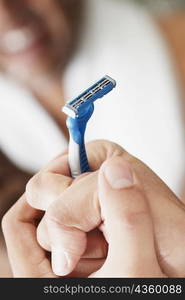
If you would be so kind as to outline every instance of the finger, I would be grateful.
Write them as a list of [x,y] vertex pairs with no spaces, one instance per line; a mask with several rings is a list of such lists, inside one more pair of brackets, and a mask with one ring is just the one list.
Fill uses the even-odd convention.
[[[72,277],[87,277],[92,273],[93,273],[99,269],[103,264],[107,255],[107,244],[103,236],[102,232],[99,231],[101,230],[96,229],[87,233],[87,244],[86,249],[84,253],[73,271],[67,276]],[[45,217],[43,217],[37,229],[37,239],[42,248],[46,250],[51,252],[51,248],[49,240],[49,237],[46,224],[45,221]]]
[[36,226],[38,222],[42,216],[42,212],[36,210],[30,207],[26,201],[24,194],[4,217],[2,222],[2,226],[8,252],[8,254],[14,277],[56,277],[52,271],[50,262],[47,256],[45,251],[41,248],[37,242],[36,237]]
[[[91,259],[99,259],[106,258],[107,254],[107,243],[104,238],[102,233],[99,229],[95,229],[87,233],[87,243],[85,251],[83,255],[82,254],[82,258]],[[43,217],[37,228],[37,240],[41,247],[45,249],[46,251],[50,251],[51,253],[51,246],[48,231],[46,222],[45,217]]]
[[95,229],[87,233],[87,245],[84,253],[82,256],[83,259],[89,259],[87,258],[94,259],[105,259],[107,255],[108,249],[108,245],[104,237],[102,232],[99,229]]
[[45,216],[43,216],[43,217],[38,225],[37,230],[37,240],[41,247],[47,251],[50,251],[51,253],[51,248],[50,244],[49,235],[47,228],[46,219],[45,221]]
[[[57,173],[59,170],[68,175],[67,166],[67,155],[59,156],[50,162],[46,168],[42,170],[30,179],[26,186],[26,198],[29,204],[34,208],[42,210],[46,210],[51,203],[72,183],[72,179],[68,176],[62,175]],[[53,166],[53,172],[48,171]],[[57,166],[61,166],[58,171]]]
[[137,181],[129,164],[125,162],[122,158],[117,157],[106,161],[101,168],[99,175],[99,197],[103,222],[102,228],[105,233],[108,240],[109,246],[108,256],[104,265],[94,276],[119,277],[158,277],[162,275],[157,259],[154,243],[154,237],[153,226],[146,199],[137,186]]
[[[33,177],[31,179],[28,183],[26,187],[26,197],[29,204],[34,208],[42,210],[46,210],[52,202],[56,200],[63,192],[65,189],[71,185],[73,181],[70,175],[68,164],[68,159],[67,154],[61,154],[52,160],[49,164]],[[95,141],[88,143],[86,147],[87,149],[88,158],[91,170],[93,171],[97,170],[106,158],[121,154],[125,151],[119,146],[113,143],[105,141]]]
[[[185,207],[167,186],[158,178],[159,177],[143,163],[123,150],[115,144],[104,141],[96,141],[91,143],[87,144],[87,150],[92,170],[98,168],[105,159],[116,156],[122,156],[124,160],[129,162],[131,164],[134,171],[138,177],[138,183],[148,201],[154,222],[154,227],[158,251],[158,258],[162,267],[169,276],[180,277],[184,277],[185,263],[184,253],[183,249],[185,248]],[[37,203],[37,207],[39,208],[39,199],[44,199],[39,191],[39,185],[38,185],[37,193],[37,197],[34,198]],[[48,172],[62,171],[57,169],[58,164],[56,159],[56,165],[52,168],[51,164]],[[50,199],[50,203],[56,200],[51,195]],[[82,193],[80,197],[84,197]],[[58,165],[61,167],[61,163]],[[83,191],[83,185],[81,188]],[[66,163],[67,165],[67,158]],[[60,194],[60,187],[59,192]]]
[[[99,231],[101,230],[96,229],[87,233],[87,244],[86,249],[84,253],[77,264],[75,268],[68,276],[71,277],[87,277],[92,273],[93,273],[99,269],[103,264],[107,255],[107,244],[103,236],[102,232]],[[42,248],[43,248],[47,251],[51,251],[51,247],[49,242],[49,238],[46,225],[44,217],[39,224],[39,225],[37,229],[37,239]]]
[[123,152],[120,156],[122,156],[124,160],[130,163],[138,179],[138,184],[141,189],[147,198],[153,220],[154,224],[154,229],[156,241],[156,245],[158,249],[158,259],[162,268],[168,276],[175,277],[185,277],[185,261],[183,248],[185,250],[185,206],[169,188],[155,173],[140,160],[134,157],[127,152]]
[[66,151],[61,153],[58,155],[53,159],[44,167],[40,170],[42,171],[54,173],[59,174],[61,174],[65,176],[70,176],[70,171],[68,163],[68,158],[67,149]]
[[[89,142],[86,145],[86,150],[90,167],[91,170],[94,171],[98,170],[102,163],[107,159],[114,156],[118,156],[121,155],[126,152],[122,147],[117,144],[110,142],[106,140],[97,140]],[[53,173],[62,174],[66,176],[70,176],[70,172],[68,164],[68,158],[67,151],[64,152],[53,159],[43,170],[46,171]]]
[[45,211],[50,206],[52,202],[58,198],[66,188],[70,186],[72,182],[72,178],[65,176],[57,174],[54,174],[46,172],[39,172],[33,177],[31,179],[27,184],[26,187],[26,197],[27,201],[33,208]]
[[75,277],[77,278],[82,277],[80,278],[88,277],[93,273],[97,271],[97,270],[101,268],[105,261],[105,259],[94,259],[82,258],[79,262],[74,270],[68,275],[65,277]]
[[[46,210],[49,205],[60,196],[60,195],[71,183],[71,178],[69,178],[65,175],[69,175],[67,164],[67,158],[64,154],[54,159],[45,169],[38,174],[31,180],[27,186],[26,190],[26,194],[29,204],[38,209]],[[92,170],[98,168],[103,161],[107,157],[120,154],[124,151],[121,148],[115,144],[104,141],[98,141],[87,144],[87,150],[89,154],[89,158]],[[50,247],[48,238],[41,238],[45,235],[40,234],[40,242],[44,248],[49,249]],[[102,251],[105,247],[101,246],[106,242],[103,239],[103,243],[99,243],[97,247],[97,253]],[[59,176],[59,172],[63,172],[64,176]],[[82,202],[85,204],[85,197]],[[79,210],[80,206],[76,208]],[[100,149],[97,151],[98,147]],[[91,253],[88,254],[91,255]]]
[[94,141],[88,142],[86,146],[88,157],[90,168],[93,172],[94,171],[98,170],[104,161],[110,158],[120,156],[125,155],[128,153],[122,147],[115,143],[105,140],[96,140]]
[[148,200],[148,202],[151,213],[153,219],[156,244],[158,251],[158,259],[160,264],[162,268],[168,276],[173,277],[184,277],[185,273],[185,259],[184,255],[185,243],[185,207],[182,203],[163,181],[143,163],[136,158],[126,156],[126,160],[130,162],[134,171],[137,175],[139,181],[139,185],[145,194],[145,195]]
[[[72,185],[62,194],[60,198],[49,207],[46,213],[47,230],[48,230],[52,253],[52,264],[55,274],[64,276],[72,271],[86,250],[87,242],[87,238],[86,233],[97,227],[101,222],[98,199],[96,191],[97,177],[97,172],[94,172],[89,175],[76,182],[76,184]],[[60,260],[62,256],[64,260]],[[83,195],[81,192],[83,189]]]
[[[156,239],[156,244],[158,251],[158,258],[162,267],[167,275],[172,276],[184,276],[185,262],[183,250],[185,247],[185,225],[184,210],[176,197],[173,193],[148,167],[138,160],[127,153],[123,153],[121,157],[126,161],[130,163],[134,171],[137,175],[138,181],[138,185],[145,195],[148,201],[154,222],[154,227]],[[98,204],[98,198],[96,194],[97,186],[90,180],[86,183],[84,178],[81,185],[80,179],[77,186],[78,192],[75,191],[75,187],[71,190],[75,198],[73,203],[75,203],[74,208],[75,214],[72,213],[72,204],[68,210],[69,220],[69,224],[75,223],[77,227],[80,227],[83,221],[86,217],[91,215],[91,219],[95,213],[91,205],[86,204],[86,198],[93,202],[95,198]],[[59,206],[61,210],[64,204],[64,212],[66,209],[66,203],[69,201],[65,201],[64,197],[61,197],[52,209],[53,219],[56,212],[57,219],[61,222]],[[88,198],[85,193],[80,192],[88,188],[89,189]]]

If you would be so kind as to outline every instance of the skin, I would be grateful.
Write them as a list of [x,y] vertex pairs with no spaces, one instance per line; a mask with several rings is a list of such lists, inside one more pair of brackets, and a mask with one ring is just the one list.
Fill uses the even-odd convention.
[[34,1],[20,0],[0,0],[0,38],[3,38],[8,31],[14,29],[21,29],[25,27],[29,29],[36,40],[31,46],[12,54],[4,47],[3,40],[0,49],[0,63],[1,67],[4,71],[13,75],[18,80],[24,81],[32,89],[37,89],[33,76],[36,76],[36,80],[46,80],[48,75],[51,77],[47,80],[54,78],[56,81],[57,76],[61,76],[61,71],[66,63],[72,47],[75,42],[75,36],[77,33],[78,28],[77,23],[79,22],[77,17],[72,11],[78,10],[80,18],[81,1],[78,1],[78,5],[74,0],[67,1],[49,0]]
[[[75,16],[70,15],[71,8],[79,13],[79,2],[71,1],[71,7],[59,6],[57,1],[49,0],[42,0],[38,1],[34,0],[29,1],[25,0],[0,0],[0,38],[6,31],[23,25],[33,18],[35,24],[46,33],[43,43],[38,48],[33,51],[29,51],[23,55],[14,57],[5,54],[0,45],[0,62],[1,70],[21,82],[34,94],[36,98],[54,118],[67,138],[68,136],[65,125],[65,116],[60,113],[60,108],[64,101],[64,94],[63,87],[61,83],[61,79],[65,66],[69,59],[75,43],[76,30],[80,22]],[[158,20],[159,29],[164,33],[171,52],[173,54],[180,80],[181,80],[183,89],[185,80],[184,65],[184,45],[183,40],[185,27],[184,22],[184,12]],[[60,2],[66,3],[65,0]]]
[[[166,16],[162,18],[162,17],[157,20],[157,24],[168,46],[170,55],[171,55],[172,61],[172,67],[173,65],[175,72],[176,70],[176,77],[178,85],[181,89],[180,91],[181,95],[180,99],[182,100],[180,104],[181,108],[182,116],[183,121],[185,121],[185,33],[185,11],[181,10],[175,14],[171,14]],[[183,185],[182,190],[182,194],[181,198],[185,203],[185,185]]]
[[[89,154],[90,165],[93,172],[82,176],[74,180],[69,177],[69,173],[66,154],[60,155],[30,180],[26,188],[26,192],[21,198],[10,210],[3,219],[3,228],[12,269],[15,277],[49,277],[64,276],[85,277],[89,276],[122,277],[165,277],[185,277],[185,269],[184,251],[185,243],[185,207],[167,186],[143,163],[125,151],[118,145],[105,141],[96,141],[87,145],[87,150]],[[113,171],[115,166],[120,166],[125,173],[132,173],[132,183],[123,188],[112,188],[105,177],[105,171],[108,166]],[[62,259],[62,253],[67,254],[68,263],[67,268]],[[49,251],[53,252],[50,258]],[[56,259],[59,267],[56,268]],[[143,244],[149,245],[143,248]]]
[[174,66],[175,66],[182,90],[183,91],[185,92],[184,86],[185,84],[185,57],[184,53],[185,49],[185,38],[184,34],[185,28],[185,12],[182,10],[175,14],[171,14],[164,17],[158,18],[157,23],[160,29],[162,34],[166,41],[169,46],[170,53],[172,57]]
[[[0,0],[0,68],[2,75],[10,76],[21,84],[30,91],[41,104],[51,115],[68,139],[68,133],[65,124],[66,118],[65,114],[61,113],[60,109],[64,102],[64,95],[62,77],[66,64],[73,54],[77,45],[78,36],[81,25],[81,12],[83,12],[83,1],[79,0],[21,0]],[[23,28],[28,25],[34,37],[39,33],[42,38],[30,48],[29,47],[22,52],[12,55],[5,50],[2,44],[2,37],[9,31]],[[0,190],[1,206],[0,211],[8,211],[10,201],[7,201],[7,197],[12,198],[11,202],[15,201],[13,188],[10,189],[9,184],[13,185],[17,180],[17,176],[15,181],[14,179],[12,184],[10,180],[7,187],[7,185]],[[6,254],[5,247],[1,247],[0,256],[0,265],[5,267],[0,269],[0,277],[7,275],[12,276],[9,271],[9,267],[5,261]],[[11,175],[20,173],[24,176],[23,172],[16,167],[12,165]],[[26,173],[23,178],[19,193],[23,190],[23,184],[27,177]],[[0,233],[0,242],[3,246],[4,241]],[[12,192],[12,197],[9,193]],[[15,187],[17,193],[17,187]]]

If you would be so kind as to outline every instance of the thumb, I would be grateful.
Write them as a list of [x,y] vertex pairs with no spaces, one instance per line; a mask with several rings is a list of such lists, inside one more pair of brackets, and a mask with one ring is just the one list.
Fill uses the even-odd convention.
[[137,178],[132,169],[130,164],[120,157],[114,157],[103,164],[99,173],[99,198],[103,223],[102,230],[109,244],[108,258],[102,268],[97,272],[95,276],[117,277],[160,276],[162,273],[158,264],[154,244],[154,240],[153,227],[148,206],[145,197],[137,186]]

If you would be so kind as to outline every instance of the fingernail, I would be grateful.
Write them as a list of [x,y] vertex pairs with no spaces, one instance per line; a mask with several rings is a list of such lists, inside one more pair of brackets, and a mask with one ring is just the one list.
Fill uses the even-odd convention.
[[69,266],[67,255],[63,250],[54,248],[52,250],[52,268],[54,273],[59,276],[64,276],[68,274],[68,270],[69,270],[68,266]]
[[128,163],[124,162],[121,158],[116,158],[116,159],[109,162],[105,163],[105,167],[103,169],[104,174],[106,179],[112,188],[117,189],[125,188],[133,185],[134,183],[132,171],[129,166]]

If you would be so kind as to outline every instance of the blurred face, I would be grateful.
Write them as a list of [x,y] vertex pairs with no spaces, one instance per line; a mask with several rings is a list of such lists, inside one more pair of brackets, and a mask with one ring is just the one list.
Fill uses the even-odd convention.
[[80,3],[80,1],[68,0],[0,0],[0,68],[19,79],[28,81],[33,79],[33,76],[38,76],[48,72],[52,72],[56,69],[58,65],[63,65],[65,62],[71,47],[72,34],[70,15],[69,11],[74,9],[76,11],[73,3]]

